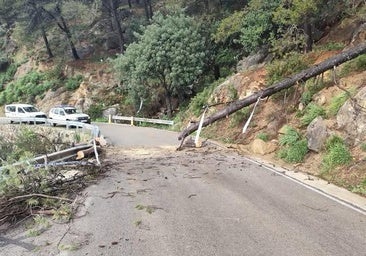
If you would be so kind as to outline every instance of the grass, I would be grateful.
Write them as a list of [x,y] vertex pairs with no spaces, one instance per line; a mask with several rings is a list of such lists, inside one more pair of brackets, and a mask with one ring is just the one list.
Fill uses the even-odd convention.
[[323,158],[322,163],[323,174],[326,174],[335,168],[339,166],[345,165],[351,162],[352,158],[351,154],[343,139],[335,135],[332,135],[326,142],[326,153]]
[[355,94],[356,91],[355,88],[353,88],[346,92],[343,92],[339,94],[332,98],[330,103],[327,109],[327,114],[329,117],[333,117],[336,116],[339,110],[351,96]]
[[351,192],[361,194],[361,195],[366,196],[366,179],[364,179],[361,183],[357,185],[352,187],[351,190]]
[[354,59],[349,61],[349,62],[344,63],[341,67],[340,77],[344,77],[352,73],[360,72],[366,70],[366,54],[363,54]]
[[285,134],[284,134],[280,136],[279,141],[281,147],[277,154],[277,156],[284,160],[285,162],[292,163],[299,163],[304,161],[305,155],[306,155],[308,151],[307,144],[307,140],[301,136],[302,135],[293,128],[289,126],[288,125],[285,129]]
[[304,113],[300,120],[302,125],[306,126],[310,124],[313,120],[319,116],[325,117],[326,113],[324,109],[324,108],[321,107],[314,103],[309,103],[305,109],[304,108]]

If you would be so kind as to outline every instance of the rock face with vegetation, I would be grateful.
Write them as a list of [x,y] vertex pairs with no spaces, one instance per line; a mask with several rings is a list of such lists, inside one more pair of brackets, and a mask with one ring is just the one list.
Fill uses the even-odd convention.
[[[184,129],[190,121],[199,119],[206,105],[208,116],[222,110],[231,102],[244,99],[331,57],[344,52],[365,42],[366,7],[365,1],[357,0],[322,1],[318,0],[302,1],[260,0],[238,1],[231,0],[191,1],[106,0],[98,1],[16,1],[0,2],[0,105],[16,102],[33,103],[46,112],[56,104],[71,104],[86,112],[95,120],[109,113],[133,116],[175,118],[176,130]],[[259,101],[246,133],[241,132],[253,109],[252,105],[241,108],[222,119],[203,129],[204,136],[235,145],[244,152],[257,153],[283,164],[294,164],[299,170],[317,175],[364,195],[366,194],[366,176],[364,160],[366,155],[364,120],[366,54],[357,57],[305,81],[298,80],[294,85],[267,97]]]

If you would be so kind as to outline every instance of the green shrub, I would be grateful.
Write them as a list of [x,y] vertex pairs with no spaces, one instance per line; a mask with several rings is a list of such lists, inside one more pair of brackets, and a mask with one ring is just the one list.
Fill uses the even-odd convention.
[[316,47],[316,50],[323,51],[341,50],[344,49],[345,45],[345,44],[341,42],[328,42],[327,44],[319,46],[320,47]]
[[238,111],[237,111],[231,115],[230,125],[231,127],[235,127],[244,122],[244,120],[248,119],[251,112],[251,109],[248,107],[244,107],[246,108],[243,108]]
[[366,196],[366,179],[364,179],[361,183],[353,187],[352,186],[351,192],[360,194],[364,196]]
[[292,54],[287,54],[284,58],[280,60],[276,60],[267,66],[267,70],[266,81],[268,86],[273,84],[289,76],[307,68],[309,65],[305,59],[304,60],[304,55],[297,53],[290,53]]
[[[191,101],[190,104],[190,108],[192,112],[193,112],[195,116],[199,116],[202,113],[204,106],[207,106],[209,97],[210,97],[214,89],[218,83],[219,82],[216,82],[209,86],[204,88],[203,91],[199,92]],[[222,83],[222,80],[218,80],[221,81]]]
[[323,170],[327,172],[335,168],[335,167],[347,164],[351,162],[352,158],[351,154],[348,148],[345,144],[342,138],[341,138],[337,136],[333,135],[326,142],[326,153],[324,156],[322,163]]
[[349,61],[342,65],[340,75],[342,77],[344,77],[350,74],[351,73],[362,71],[366,70],[366,54],[363,54],[354,59]]
[[258,136],[255,136],[259,139],[264,140],[262,141],[267,142],[269,139],[269,135],[266,133],[262,132],[256,135]]
[[103,114],[103,108],[104,110],[103,104],[99,103],[93,103],[86,112],[90,117],[93,120],[95,120],[99,118],[102,118]]
[[308,151],[307,144],[307,140],[301,136],[301,134],[297,132],[293,127],[288,126],[285,128],[285,132],[284,134],[280,136],[279,141],[281,148],[278,153],[278,156],[285,161],[289,163],[298,163],[303,161]]
[[328,107],[327,112],[328,116],[335,116],[338,112],[339,110],[351,96],[355,94],[355,89],[353,88],[348,92],[343,92],[339,94],[332,98],[329,106]]
[[84,78],[80,75],[79,75],[75,77],[68,78],[65,83],[65,86],[67,90],[72,91],[76,90],[80,85],[83,79]]
[[304,108],[304,113],[301,119],[301,124],[307,126],[305,125],[309,125],[316,117],[320,116],[325,117],[325,110],[321,107],[317,105],[314,103],[309,103],[305,109]]
[[301,135],[293,128],[289,126],[286,126],[285,128],[285,132],[284,134],[280,136],[279,141],[280,145],[283,146],[291,145],[295,143],[296,141],[301,140]]
[[361,146],[361,150],[365,152],[366,152],[366,143],[362,143]]

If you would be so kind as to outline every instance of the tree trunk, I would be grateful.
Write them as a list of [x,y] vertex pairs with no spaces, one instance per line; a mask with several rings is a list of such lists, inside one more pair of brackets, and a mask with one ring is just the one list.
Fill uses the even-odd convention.
[[44,28],[42,26],[42,36],[45,43],[46,48],[48,55],[50,59],[54,57],[50,47],[46,32]]
[[116,4],[115,0],[110,0],[111,13],[112,15],[113,22],[115,25],[118,33],[120,48],[121,53],[125,52],[124,51],[124,37],[122,28],[119,20],[118,7]]
[[[304,82],[309,79],[318,75],[330,69],[354,58],[362,54],[366,53],[366,42],[350,49],[332,57],[312,67],[302,71],[277,83],[272,86],[262,90],[247,97],[243,99],[236,101],[232,103],[227,107],[204,119],[203,123],[203,127],[208,125],[229,115],[239,110],[256,102],[258,98],[264,98],[272,95],[280,91],[291,87],[298,82]],[[199,123],[192,124],[181,132],[178,138],[180,141],[186,137],[190,134],[198,129]]]
[[151,0],[143,0],[144,4],[145,13],[147,21],[149,21],[152,17],[153,13],[152,12],[152,7]]
[[62,15],[60,15],[60,18],[61,24],[58,24],[59,26],[65,33],[71,49],[73,57],[76,60],[80,59],[79,55],[78,54],[75,46],[72,40],[72,36],[70,31]]
[[310,18],[306,17],[305,20],[304,26],[304,30],[306,37],[306,41],[305,52],[307,53],[312,51],[313,42],[312,31],[312,26],[308,20]]

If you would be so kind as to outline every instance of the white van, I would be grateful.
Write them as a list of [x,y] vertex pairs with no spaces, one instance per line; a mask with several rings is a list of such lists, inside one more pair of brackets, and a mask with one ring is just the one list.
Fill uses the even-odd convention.
[[32,105],[28,104],[8,104],[10,105],[5,105],[5,116],[9,118],[10,119],[10,123],[17,122],[26,122],[30,123],[35,121],[31,121],[32,118],[42,118],[46,119],[47,117],[45,113],[40,111]]

